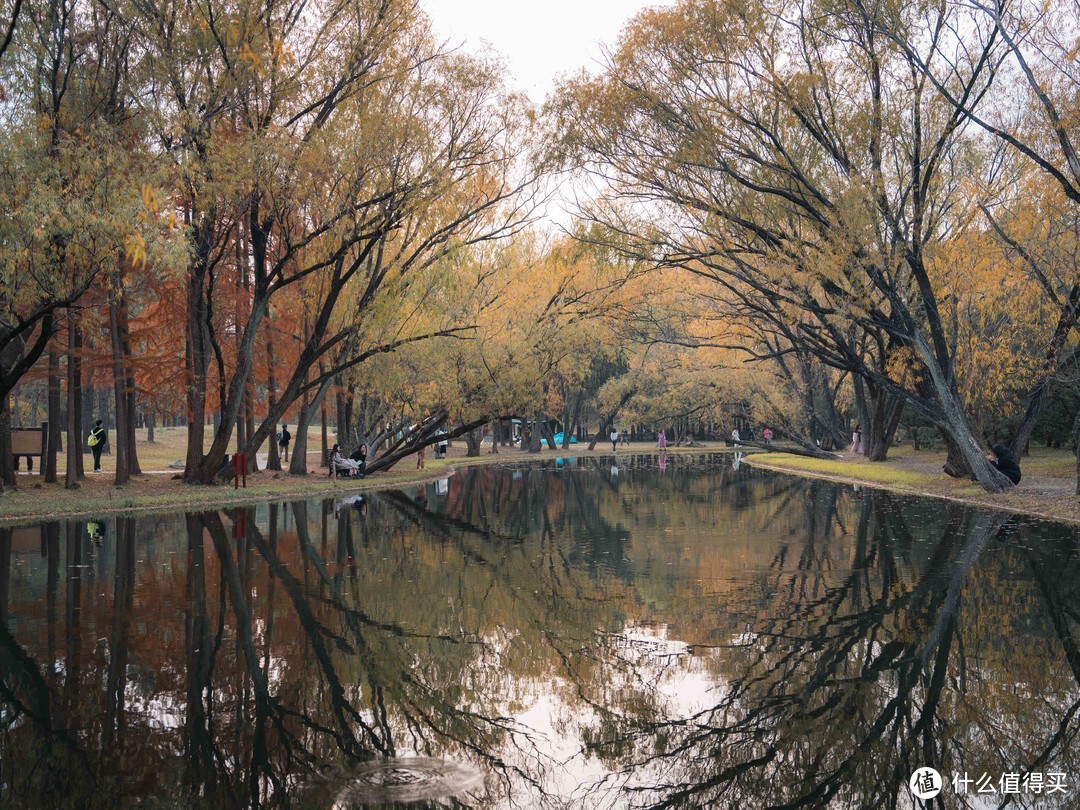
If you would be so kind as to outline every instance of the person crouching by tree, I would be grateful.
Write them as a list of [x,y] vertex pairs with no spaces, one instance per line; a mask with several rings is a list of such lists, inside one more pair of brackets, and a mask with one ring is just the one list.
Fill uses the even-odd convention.
[[102,470],[101,465],[101,456],[106,437],[106,432],[103,426],[102,420],[98,419],[95,423],[94,427],[91,431],[86,444],[90,445],[94,460],[94,465],[93,472],[99,472]]
[[995,444],[991,449],[991,454],[985,456],[995,468],[1009,479],[1014,485],[1020,483],[1021,479],[1021,472],[1018,461],[1015,458],[1005,446],[1001,444]]

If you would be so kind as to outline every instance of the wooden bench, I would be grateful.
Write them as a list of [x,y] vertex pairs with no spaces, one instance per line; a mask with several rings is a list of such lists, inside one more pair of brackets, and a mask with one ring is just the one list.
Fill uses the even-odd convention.
[[18,470],[20,465],[19,458],[26,457],[28,462],[28,469],[33,471],[33,460],[35,456],[42,460],[44,459],[47,451],[48,433],[48,422],[43,422],[40,427],[28,428],[12,428],[10,434],[12,455],[14,459],[15,470]]

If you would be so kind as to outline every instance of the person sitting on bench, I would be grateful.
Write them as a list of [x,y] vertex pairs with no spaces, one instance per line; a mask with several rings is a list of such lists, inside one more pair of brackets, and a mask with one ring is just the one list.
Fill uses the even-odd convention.
[[332,449],[330,466],[332,475],[361,476],[360,468],[357,462],[342,455],[338,444],[334,444]]

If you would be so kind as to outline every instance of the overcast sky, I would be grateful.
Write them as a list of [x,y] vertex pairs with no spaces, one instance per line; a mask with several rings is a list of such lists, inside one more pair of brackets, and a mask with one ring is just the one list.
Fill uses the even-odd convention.
[[572,72],[583,66],[595,70],[602,53],[601,42],[612,46],[624,24],[638,11],[646,6],[662,4],[657,0],[534,0],[519,3],[491,0],[421,0],[432,19],[436,33],[449,39],[451,44],[464,43],[470,50],[486,43],[505,59],[513,79],[537,103],[543,101],[557,74]]

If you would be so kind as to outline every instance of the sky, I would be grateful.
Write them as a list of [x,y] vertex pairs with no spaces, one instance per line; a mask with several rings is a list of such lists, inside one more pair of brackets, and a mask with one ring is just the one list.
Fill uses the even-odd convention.
[[524,2],[485,0],[422,0],[422,4],[432,19],[435,33],[448,39],[450,45],[464,44],[468,50],[480,50],[486,43],[506,61],[514,86],[526,92],[534,102],[540,103],[550,90],[557,74],[574,72],[583,67],[596,71],[603,54],[601,43],[614,44],[623,25],[643,7],[660,4],[658,0],[531,0]]

